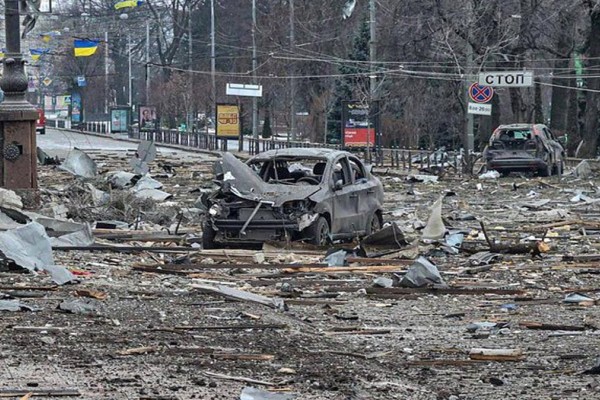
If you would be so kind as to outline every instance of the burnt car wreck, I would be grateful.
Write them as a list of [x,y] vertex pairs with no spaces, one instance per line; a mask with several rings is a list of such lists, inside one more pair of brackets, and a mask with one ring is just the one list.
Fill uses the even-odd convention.
[[260,245],[266,241],[293,241],[302,240],[318,245],[325,245],[335,240],[345,240],[367,235],[380,229],[382,225],[383,188],[380,182],[356,156],[348,152],[326,149],[299,148],[295,149],[273,150],[258,154],[244,163],[228,152],[215,166],[215,174],[218,190],[202,197],[202,204],[206,211],[203,226],[203,248],[213,248],[223,246]]
[[541,176],[561,175],[563,170],[563,162],[565,155],[563,147],[546,126],[541,124],[514,124],[499,126],[493,133],[490,139],[489,144],[484,151],[484,156],[488,170],[495,170],[506,176],[511,172],[534,172]]

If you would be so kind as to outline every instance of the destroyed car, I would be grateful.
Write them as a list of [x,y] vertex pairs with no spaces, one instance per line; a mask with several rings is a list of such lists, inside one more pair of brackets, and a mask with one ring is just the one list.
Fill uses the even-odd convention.
[[534,172],[541,176],[560,175],[563,171],[563,163],[565,152],[562,146],[555,138],[551,132],[544,124],[513,124],[499,126],[492,135],[488,145],[484,151],[484,157],[488,170],[495,170],[504,175],[513,172]]
[[381,183],[355,155],[343,151],[313,148],[296,148],[263,152],[253,157],[245,164],[229,153],[225,153],[222,160],[215,165],[216,183],[220,186],[217,191],[202,196],[201,202],[206,211],[203,226],[203,248],[211,248],[230,245],[257,245],[269,241],[285,241],[304,240],[317,245],[324,245],[334,240],[342,240],[365,236],[380,229],[382,225],[383,188]]

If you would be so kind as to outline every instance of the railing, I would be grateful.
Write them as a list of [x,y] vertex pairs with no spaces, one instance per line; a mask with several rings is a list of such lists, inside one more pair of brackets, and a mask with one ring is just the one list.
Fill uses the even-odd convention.
[[[132,129],[127,136],[132,139],[153,141],[158,143],[212,151],[233,151],[252,155],[269,150],[295,148],[319,148],[340,149],[344,147],[338,144],[313,143],[302,141],[290,141],[273,138],[268,139],[247,137],[242,137],[238,140],[218,138],[215,134],[206,131],[194,132],[163,129],[149,132]],[[451,172],[462,175],[464,171],[463,155],[461,151],[435,151],[419,149],[377,148],[368,153],[363,149],[348,149],[354,152],[358,152],[360,157],[369,161],[375,166],[399,170],[416,171],[425,171],[437,173]],[[76,127],[78,131],[110,135],[110,127],[107,121],[99,122],[85,122]],[[48,126],[60,128],[67,128],[67,121],[61,120],[48,120]]]

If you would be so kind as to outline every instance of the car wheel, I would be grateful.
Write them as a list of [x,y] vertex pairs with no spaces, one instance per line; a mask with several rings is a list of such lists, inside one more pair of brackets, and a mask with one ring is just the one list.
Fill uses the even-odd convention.
[[558,176],[562,176],[564,172],[564,166],[562,158],[559,162],[558,160],[556,171]]
[[214,240],[215,236],[215,232],[213,227],[212,226],[209,222],[205,222],[203,225],[202,243],[203,249],[213,249],[217,248],[217,247]]
[[367,236],[380,230],[381,228],[381,221],[379,216],[376,211],[370,217],[367,223],[366,230],[366,234]]
[[324,246],[328,244],[330,240],[330,229],[329,224],[324,217],[320,216],[315,223],[310,226],[307,230],[307,234],[311,239],[311,243],[320,246]]
[[546,177],[551,176],[553,171],[552,171],[553,169],[552,164],[548,163],[546,166],[546,167],[541,168],[538,172],[539,176]]

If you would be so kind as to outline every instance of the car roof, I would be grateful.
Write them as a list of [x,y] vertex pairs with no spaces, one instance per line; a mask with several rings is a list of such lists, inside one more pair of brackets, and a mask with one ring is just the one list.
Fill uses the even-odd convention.
[[288,148],[286,149],[279,149],[262,152],[251,158],[248,162],[255,161],[264,161],[276,158],[321,158],[329,160],[334,159],[340,155],[352,156],[352,154],[348,152],[335,149],[321,148]]
[[515,129],[530,129],[534,127],[538,128],[539,129],[545,128],[546,126],[542,124],[538,124],[518,123],[514,123],[516,124],[511,124],[501,125],[496,128],[496,130]]

